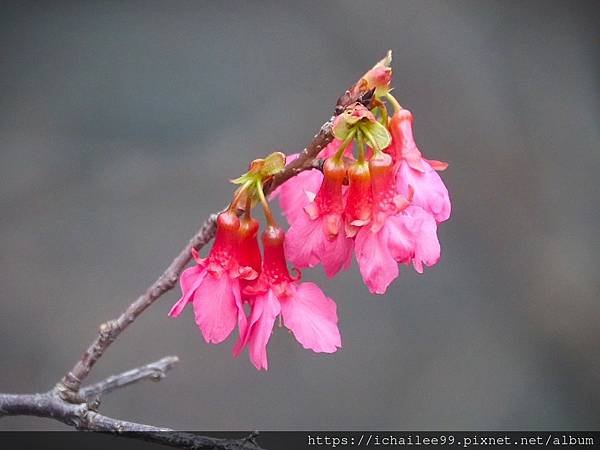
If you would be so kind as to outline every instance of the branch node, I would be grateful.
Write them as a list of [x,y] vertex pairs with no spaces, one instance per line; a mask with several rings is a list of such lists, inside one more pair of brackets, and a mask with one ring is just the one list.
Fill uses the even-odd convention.
[[88,399],[86,403],[89,410],[92,411],[97,412],[99,409],[101,402],[101,397],[99,394],[92,397],[93,398],[88,398]]
[[[64,377],[55,386],[55,391],[59,398],[69,403],[76,404],[80,404],[85,403],[85,399],[78,392],[80,381],[76,381],[76,378],[71,372]],[[70,378],[75,378],[74,380]]]
[[169,274],[169,275],[167,278],[167,282],[169,287],[171,288],[175,286],[178,280],[178,275],[176,274]]
[[101,338],[105,339],[109,339],[110,338],[112,333],[119,328],[118,321],[113,319],[106,322],[100,325],[99,330],[99,332],[101,336]]

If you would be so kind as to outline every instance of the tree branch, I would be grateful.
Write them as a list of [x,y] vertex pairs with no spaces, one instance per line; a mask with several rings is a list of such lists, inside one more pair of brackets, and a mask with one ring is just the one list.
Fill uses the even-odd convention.
[[115,375],[113,375],[97,383],[85,387],[80,390],[80,395],[88,401],[89,401],[100,395],[108,393],[114,390],[145,379],[149,379],[157,381],[165,377],[168,370],[170,370],[179,360],[177,356],[168,356],[155,362]]
[[[136,432],[131,436],[182,448],[207,449],[260,449],[254,440],[255,434],[241,440],[216,439],[188,433],[179,433],[169,429],[119,420],[102,415],[97,412],[98,401],[95,397],[146,378],[159,379],[178,361],[173,356],[108,378],[98,383],[82,388],[82,384],[97,361],[124,330],[165,293],[174,288],[181,273],[191,259],[191,248],[199,250],[215,236],[217,214],[211,214],[205,222],[153,284],[116,318],[102,324],[99,328],[98,334],[75,364],[51,391],[45,393],[16,395],[10,394],[0,394],[0,418],[7,415],[26,415],[52,418],[82,430],[111,431],[121,433]],[[299,157],[272,178],[264,187],[265,194],[269,194],[287,180],[305,170],[322,168],[322,161],[315,160],[317,156],[334,138],[332,130],[334,118],[357,101],[371,109],[374,89],[369,90],[365,79],[361,78],[338,99],[333,116],[323,124],[308,146],[300,153]]]
[[[176,285],[179,275],[191,259],[191,248],[199,250],[214,237],[216,229],[216,222],[217,214],[213,214],[209,217],[158,279],[116,319],[104,323],[100,327],[98,335],[74,366],[63,378],[57,386],[61,396],[67,401],[78,402],[83,401],[78,392],[82,382],[87,376],[93,366],[117,337],[147,308],[165,293],[172,289]],[[370,106],[374,90],[368,90],[362,78],[338,99],[334,114],[328,121],[323,124],[308,146],[302,151],[297,159],[287,165],[283,171],[275,175],[265,187],[265,194],[268,194],[292,177],[305,170],[313,169],[313,161],[317,156],[334,138],[332,132],[333,119],[347,107],[357,102]]]
[[215,232],[217,215],[212,213],[206,221],[155,282],[116,319],[106,322],[100,326],[98,335],[91,344],[77,363],[58,384],[57,388],[62,398],[75,403],[81,402],[83,399],[78,392],[82,382],[87,376],[93,366],[117,337],[144,311],[159,298],[174,287],[181,272],[191,259],[191,248],[199,249],[213,238]]
[[169,428],[152,426],[113,418],[98,413],[87,403],[77,404],[69,403],[62,399],[56,389],[45,393],[29,394],[0,394],[0,417],[11,415],[22,415],[52,418],[80,430],[111,432],[130,438],[140,439],[179,448],[199,450],[203,449],[232,450],[263,450],[255,441],[256,433],[252,433],[246,439],[230,439],[214,438],[188,433],[177,432]]

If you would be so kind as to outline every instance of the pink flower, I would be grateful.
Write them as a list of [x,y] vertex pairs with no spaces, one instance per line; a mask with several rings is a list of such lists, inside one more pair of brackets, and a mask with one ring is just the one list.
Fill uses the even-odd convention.
[[323,169],[323,180],[317,194],[313,201],[304,206],[302,213],[297,214],[291,221],[288,215],[290,225],[285,243],[287,256],[291,262],[298,267],[313,267],[321,262],[327,275],[332,277],[343,268],[348,268],[351,262],[352,242],[344,233],[342,214],[344,209],[343,192],[342,186],[346,171],[342,162],[336,162],[332,157],[325,161]]
[[[283,213],[290,224],[296,221],[299,215],[304,214],[303,208],[313,201],[323,181],[323,175],[321,171],[315,169],[311,169],[299,173],[282,184],[271,194],[270,199],[279,198],[279,203]],[[318,158],[324,159],[333,156],[339,148],[342,142],[338,139],[334,139],[318,154]],[[286,166],[298,158],[299,154],[291,154],[286,157]],[[351,158],[352,156],[352,147],[350,144],[345,151],[345,156]]]
[[[437,235],[437,224],[433,216],[422,208],[418,206],[409,206],[398,215],[392,216],[390,219],[391,223],[396,227],[397,233],[390,235],[390,247],[395,258],[398,262],[407,264],[412,261],[414,269],[419,273],[423,273],[423,266],[431,267],[437,263],[440,259],[441,249]],[[412,238],[412,245],[406,241]],[[408,249],[412,249],[412,253],[408,253]]]
[[389,285],[399,274],[396,260],[389,247],[390,234],[395,232],[393,224],[388,218],[406,208],[408,201],[402,196],[397,194],[394,176],[394,170],[391,155],[380,153],[373,156],[369,162],[372,196],[372,210],[370,223],[361,227],[356,235],[355,246],[355,254],[363,280],[372,293],[383,294]]
[[406,196],[411,188],[414,192],[412,203],[421,207],[432,214],[438,223],[448,219],[451,212],[451,205],[447,189],[437,172],[445,169],[448,164],[438,161],[425,159],[417,147],[413,137],[412,125],[413,119],[411,112],[405,109],[401,109],[393,115],[390,121],[390,130],[392,137],[392,143],[387,151],[392,155],[397,166],[397,181],[398,191]]
[[170,310],[169,315],[173,317],[179,316],[188,302],[192,302],[195,315],[195,320],[206,342],[216,344],[222,342],[231,334],[237,323],[241,334],[245,332],[247,323],[242,304],[240,289],[240,280],[250,280],[256,278],[258,274],[252,267],[240,264],[240,260],[245,259],[249,264],[256,263],[255,257],[248,254],[250,247],[246,246],[246,250],[242,250],[241,244],[240,221],[232,211],[227,211],[220,214],[217,220],[217,230],[214,244],[207,258],[200,258],[196,250],[192,249],[193,257],[197,264],[185,270],[180,277],[180,282],[183,295]]
[[395,215],[388,216],[379,231],[374,232],[368,227],[362,228],[357,235],[355,243],[355,252],[362,277],[370,292],[377,294],[384,294],[393,280],[399,276],[398,263],[412,263],[417,272],[423,273],[423,266],[431,266],[437,263],[440,257],[440,246],[437,236],[437,225],[432,215],[418,206],[409,206],[403,211]]
[[[333,277],[340,269],[349,267],[351,253],[353,246],[364,282],[372,293],[382,294],[399,274],[398,263],[412,264],[417,272],[422,273],[425,266],[431,266],[440,259],[440,247],[437,237],[437,223],[446,220],[450,214],[451,205],[447,189],[436,171],[445,169],[448,164],[423,158],[414,141],[412,129],[413,115],[400,107],[389,122],[391,143],[378,128],[373,114],[361,105],[355,105],[338,116],[333,124],[339,138],[322,151],[322,155],[330,157],[323,166],[323,175],[314,170],[291,179],[278,189],[280,203],[290,225],[285,244],[289,260],[299,267],[313,267],[321,262],[327,275]],[[331,157],[339,150],[343,138],[348,142],[358,123],[367,130],[363,134],[377,141],[377,147],[384,149],[384,153],[367,149],[368,162],[363,162],[359,151],[359,161],[353,161],[352,152],[346,152],[347,171]],[[388,85],[390,72],[384,66],[373,68],[370,73],[373,84],[379,83],[383,89]],[[342,183],[346,175],[348,183],[347,187]]]
[[246,345],[249,350],[249,359],[258,370],[268,368],[267,347],[277,316],[281,315],[285,326],[290,329],[298,342],[306,349],[310,349],[316,352],[333,353],[341,346],[341,339],[337,323],[336,304],[322,292],[315,283],[299,283],[299,277],[293,278],[288,271],[284,251],[284,233],[280,228],[268,227],[263,234],[264,256],[262,273],[255,283],[244,290],[244,295],[252,298],[251,303],[252,307],[246,331],[236,346],[236,356]]
[[439,261],[440,247],[437,238],[437,226],[433,216],[421,208],[410,204],[412,192],[408,192],[408,199],[398,193],[394,175],[394,167],[391,156],[386,154],[374,155],[369,162],[373,202],[372,207],[372,218],[370,223],[359,229],[355,241],[355,254],[363,280],[371,292],[377,294],[384,294],[392,281],[399,276],[398,263],[412,263],[418,272],[423,272],[423,264],[430,266]]

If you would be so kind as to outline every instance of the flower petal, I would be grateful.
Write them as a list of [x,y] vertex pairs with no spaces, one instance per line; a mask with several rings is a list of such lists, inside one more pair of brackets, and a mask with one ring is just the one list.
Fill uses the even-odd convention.
[[257,370],[268,369],[267,349],[267,345],[271,335],[276,317],[281,312],[280,303],[270,288],[265,294],[256,297],[253,305],[249,323],[246,341],[248,348],[250,360]]
[[384,294],[392,281],[399,276],[399,271],[398,266],[388,246],[389,236],[389,226],[383,226],[377,232],[373,232],[370,226],[361,228],[355,239],[355,251],[356,257],[363,280],[371,293],[380,294]]
[[316,284],[308,282],[299,284],[296,288],[295,293],[289,297],[281,299],[281,310],[285,326],[292,331],[297,341],[306,349],[310,349],[316,352],[332,353],[341,347],[341,338],[337,324],[338,320],[335,302],[326,296]]
[[415,239],[414,233],[411,229],[407,228],[407,215],[402,213],[389,216],[385,222],[385,226],[388,227],[388,248],[392,257],[399,263],[410,263],[414,255]]
[[299,268],[310,267],[317,265],[320,259],[318,256],[323,245],[323,240],[327,240],[322,230],[322,223],[321,219],[311,220],[303,210],[302,213],[290,227],[286,233],[285,240],[285,254],[290,262]]
[[326,239],[322,239],[322,246],[319,250],[319,255],[325,272],[328,277],[332,277],[337,274],[340,270],[349,268],[351,264],[352,252],[354,245],[354,241],[345,235],[344,230],[340,230],[340,231],[334,240],[330,241]]
[[436,221],[432,215],[423,209],[415,206],[407,209],[407,214],[413,217],[413,220],[418,221],[418,233],[415,240],[415,252],[413,260],[413,266],[417,272],[423,273],[423,265],[430,267],[437,263],[440,258],[441,250],[437,234],[437,225]]
[[443,171],[447,169],[449,165],[447,162],[446,162],[435,160],[424,159],[434,170],[439,171]]
[[[300,214],[304,214],[303,208],[310,203],[318,191],[324,176],[320,171],[313,169],[314,170],[303,171],[285,182],[276,189],[270,194],[270,199],[278,197],[280,206],[290,225],[294,222]],[[298,154],[292,154],[287,157],[288,164],[297,158]]]
[[233,290],[237,312],[238,338],[232,350],[233,356],[237,357],[243,348],[245,344],[245,336],[247,335],[248,321],[243,306],[243,302],[240,290]]
[[219,277],[215,277],[212,273],[209,273],[194,294],[193,301],[196,322],[201,331],[206,342],[218,344],[226,339],[230,334],[234,328],[238,320],[238,308],[236,304],[236,300],[240,295],[239,282],[237,278],[231,279],[226,272]]
[[207,271],[201,266],[195,265],[184,270],[180,277],[180,283],[182,292],[182,296],[173,306],[169,312],[168,315],[172,317],[178,317],[181,313],[198,287],[199,287],[206,275]]
[[408,263],[412,260],[415,270],[419,273],[423,273],[423,265],[427,266],[431,266],[437,263],[440,257],[440,245],[437,236],[437,224],[432,214],[417,206],[410,206],[402,213],[387,218],[386,225],[390,228],[388,246],[394,259],[400,263]]
[[449,197],[448,191],[439,174],[423,159],[423,163],[426,167],[428,171],[423,172],[413,169],[404,159],[400,164],[397,174],[397,187],[399,192],[404,196],[408,197],[411,187],[414,191],[412,202],[413,204],[421,207],[432,214],[437,222],[443,222],[449,218],[451,211],[451,203]]

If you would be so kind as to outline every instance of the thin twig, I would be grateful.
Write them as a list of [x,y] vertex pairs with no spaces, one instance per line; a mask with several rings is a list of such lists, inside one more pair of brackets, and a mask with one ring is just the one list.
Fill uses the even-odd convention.
[[80,395],[88,401],[100,395],[108,393],[114,390],[145,379],[149,379],[157,381],[165,377],[168,370],[170,370],[180,359],[176,356],[168,356],[157,361],[116,375],[113,375],[97,383],[83,387],[80,391]]
[[78,403],[84,400],[78,392],[82,382],[87,376],[94,365],[114,340],[144,311],[159,298],[174,287],[181,272],[190,261],[192,248],[199,249],[214,237],[217,214],[212,214],[156,281],[116,319],[107,322],[101,325],[97,336],[76,364],[58,384],[57,388],[62,398],[70,402]]

